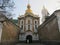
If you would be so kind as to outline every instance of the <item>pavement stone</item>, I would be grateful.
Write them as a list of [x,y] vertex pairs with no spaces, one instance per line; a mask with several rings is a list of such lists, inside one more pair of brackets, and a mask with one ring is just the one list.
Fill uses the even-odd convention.
[[15,45],[43,45],[45,44],[35,43],[29,43],[31,44],[27,43],[19,43]]

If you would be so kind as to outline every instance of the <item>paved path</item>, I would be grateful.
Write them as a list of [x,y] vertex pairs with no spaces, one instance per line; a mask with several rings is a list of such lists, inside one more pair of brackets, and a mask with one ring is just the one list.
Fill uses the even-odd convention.
[[24,43],[20,43],[15,45],[43,45],[45,44],[36,43],[32,43],[28,44]]

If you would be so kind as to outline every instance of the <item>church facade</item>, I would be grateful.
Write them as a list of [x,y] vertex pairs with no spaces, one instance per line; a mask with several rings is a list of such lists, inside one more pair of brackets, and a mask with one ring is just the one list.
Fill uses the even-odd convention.
[[30,39],[33,40],[39,40],[38,33],[37,29],[40,23],[40,17],[37,15],[33,14],[33,13],[31,9],[30,4],[27,5],[27,9],[25,13],[25,14],[18,17],[18,24],[20,28],[20,31],[19,40],[22,41]]

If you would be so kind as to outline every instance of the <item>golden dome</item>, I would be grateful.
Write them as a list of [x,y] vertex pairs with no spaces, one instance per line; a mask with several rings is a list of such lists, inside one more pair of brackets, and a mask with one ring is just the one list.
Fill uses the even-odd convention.
[[27,13],[32,13],[32,9],[31,11],[30,7],[31,9],[30,4],[28,4],[27,7],[26,13],[29,12]]
[[31,13],[33,11],[30,9],[28,9],[25,11]]

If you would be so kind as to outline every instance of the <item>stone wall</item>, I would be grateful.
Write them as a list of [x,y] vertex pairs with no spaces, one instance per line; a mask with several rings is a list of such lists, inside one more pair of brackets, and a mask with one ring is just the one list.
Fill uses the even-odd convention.
[[9,20],[7,20],[3,22],[3,27],[2,31],[1,42],[17,42],[19,33],[19,27]]
[[50,19],[48,19],[44,22],[38,27],[39,38],[43,40],[57,40],[59,38],[58,35],[59,32],[58,29],[59,31],[58,26],[57,19],[55,15],[52,15],[48,18]]

